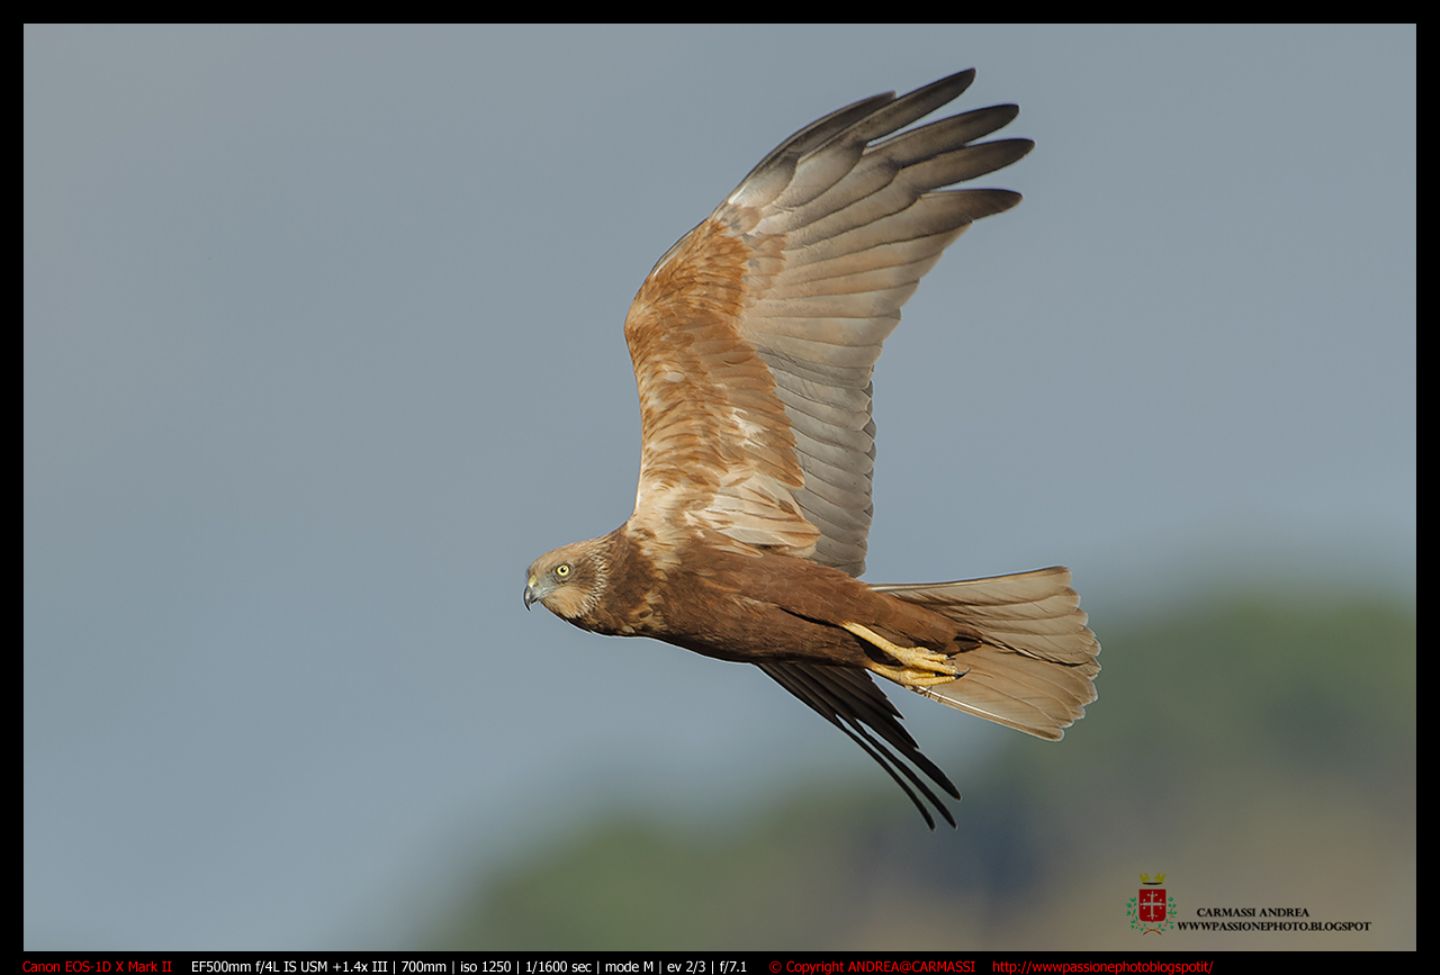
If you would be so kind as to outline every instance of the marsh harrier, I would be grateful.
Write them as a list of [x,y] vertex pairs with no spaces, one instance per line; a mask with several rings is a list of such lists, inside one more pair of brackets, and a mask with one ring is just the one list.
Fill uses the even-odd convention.
[[1064,567],[965,581],[896,585],[861,582],[871,516],[875,427],[871,417],[873,367],[905,301],[945,248],[976,220],[1015,207],[1021,195],[1002,189],[946,189],[1016,162],[1033,147],[1028,139],[981,140],[1017,117],[1014,104],[988,107],[905,128],[955,98],[972,82],[974,71],[963,71],[897,98],[892,92],[858,101],[802,128],[766,156],[710,215],[659,258],[633,300],[624,326],[639,393],[643,442],[634,512],[618,530],[548,552],[530,565],[524,597],[588,632],[655,638],[714,658],[754,664],[855,741],[900,785],[933,829],[934,820],[917,791],[953,826],[955,818],[911,764],[953,797],[960,794],[899,723],[900,713],[873,681],[873,674],[951,707],[1042,738],[1057,740],[1095,698],[1098,645]]

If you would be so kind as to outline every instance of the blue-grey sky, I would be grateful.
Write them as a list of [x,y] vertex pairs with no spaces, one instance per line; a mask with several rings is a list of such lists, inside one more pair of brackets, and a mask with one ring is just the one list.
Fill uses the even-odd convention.
[[[25,938],[27,947],[310,947],[397,944],[425,910],[469,869],[543,827],[641,792],[660,802],[739,802],[793,769],[854,769],[864,756],[756,673],[651,643],[603,640],[521,607],[524,566],[543,549],[615,528],[629,513],[638,461],[638,417],[621,321],[644,272],[784,135],[841,104],[974,66],[979,78],[956,108],[1015,101],[1023,111],[1005,132],[1037,140],[1033,154],[983,182],[1024,192],[1024,204],[967,232],[921,284],[876,371],[878,456],[869,579],[918,582],[1069,563],[1094,619],[1181,595],[1195,580],[1308,573],[1405,591],[1414,586],[1415,29],[1407,27],[302,27],[44,26],[25,30]],[[990,729],[918,700],[903,701],[921,741],[989,740]]]

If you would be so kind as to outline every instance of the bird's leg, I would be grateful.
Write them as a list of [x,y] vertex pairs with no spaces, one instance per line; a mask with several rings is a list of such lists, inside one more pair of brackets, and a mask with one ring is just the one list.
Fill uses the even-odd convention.
[[869,669],[893,681],[908,686],[928,686],[951,681],[962,674],[945,654],[918,647],[900,647],[861,624],[848,622],[841,624],[844,629],[874,646],[904,666],[898,668],[872,662],[866,663]]
[[908,668],[892,667],[866,660],[865,667],[869,670],[896,683],[906,687],[921,688],[954,682],[962,675],[940,674]]

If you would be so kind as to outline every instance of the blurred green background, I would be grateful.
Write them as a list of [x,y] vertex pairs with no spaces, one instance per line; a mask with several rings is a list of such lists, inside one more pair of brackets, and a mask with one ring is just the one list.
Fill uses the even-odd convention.
[[[1058,746],[999,731],[995,749],[959,779],[958,830],[927,833],[904,798],[858,758],[856,777],[793,781],[736,816],[666,815],[624,805],[521,846],[498,873],[482,873],[456,912],[427,933],[427,945],[450,948],[1031,948],[1402,947],[1415,944],[1415,618],[1406,602],[1322,585],[1309,589],[1217,591],[1158,613],[1106,622],[1099,700]],[[1196,907],[1304,907],[1314,920],[1369,920],[1369,933],[1182,932],[1140,936],[1128,928],[1124,906],[1143,874],[1164,873],[1180,919],[1194,919]],[[961,759],[931,741],[930,754],[953,768]],[[927,704],[896,694],[910,712]]]

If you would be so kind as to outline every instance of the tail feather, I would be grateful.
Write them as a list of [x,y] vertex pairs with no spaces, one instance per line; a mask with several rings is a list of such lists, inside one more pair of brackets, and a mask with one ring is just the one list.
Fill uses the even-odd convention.
[[1052,567],[1021,574],[934,584],[874,585],[873,589],[922,606],[965,626],[977,635],[980,645],[950,658],[969,670],[951,683],[911,689],[962,711],[1053,741],[1063,737],[1063,730],[1084,715],[1084,707],[1097,698],[1093,680],[1101,668],[1096,658],[1101,648],[1071,586],[1068,568]]

